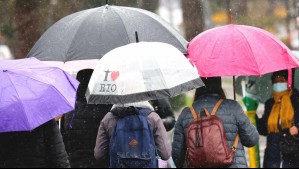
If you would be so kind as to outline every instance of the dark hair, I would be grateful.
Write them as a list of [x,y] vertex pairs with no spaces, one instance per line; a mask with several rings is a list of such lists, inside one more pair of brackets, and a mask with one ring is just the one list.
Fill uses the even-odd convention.
[[222,84],[221,77],[211,77],[209,78],[202,78],[203,83],[204,81],[205,86],[200,88],[196,89],[195,96],[194,100],[198,99],[199,96],[210,94],[218,94],[222,99],[226,99],[226,96],[222,87]]
[[77,97],[76,95],[77,101],[86,102],[85,95],[86,92],[88,87],[88,84],[92,75],[93,71],[93,69],[82,69],[84,70],[80,70],[77,74],[77,75],[76,79],[80,82],[79,86],[77,90]]

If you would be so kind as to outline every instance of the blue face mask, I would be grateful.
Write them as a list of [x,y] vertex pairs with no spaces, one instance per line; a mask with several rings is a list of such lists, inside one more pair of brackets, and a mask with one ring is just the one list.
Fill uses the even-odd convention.
[[273,85],[273,91],[278,92],[282,92],[287,90],[288,89],[287,84],[288,83],[276,83],[274,84]]

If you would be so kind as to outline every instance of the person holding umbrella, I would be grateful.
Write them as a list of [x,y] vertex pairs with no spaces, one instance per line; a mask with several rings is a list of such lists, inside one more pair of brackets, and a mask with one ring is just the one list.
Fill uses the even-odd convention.
[[97,143],[94,150],[96,159],[105,159],[110,162],[110,167],[158,167],[156,153],[164,160],[168,160],[170,156],[170,143],[168,143],[166,130],[161,119],[155,111],[154,107],[147,101],[174,97],[182,93],[204,86],[204,85],[197,72],[197,70],[183,54],[176,48],[166,43],[154,42],[142,42],[131,44],[114,49],[100,59],[92,76],[88,86],[86,97],[89,104],[105,104],[110,103],[114,104],[113,108],[103,119],[99,128],[97,139]]
[[29,168],[70,168],[70,166],[62,137],[57,124],[55,122],[54,118],[74,109],[76,91],[79,84],[77,81],[65,72],[58,68],[47,65],[34,58],[29,58],[25,59],[2,61],[0,63],[0,124],[0,168],[18,168],[22,167]]
[[70,163],[73,168],[104,168],[109,166],[105,163],[105,161],[99,162],[96,161],[93,150],[96,142],[97,132],[101,122],[105,115],[111,110],[112,104],[87,104],[85,96],[89,81],[93,72],[93,69],[83,69],[78,72],[76,77],[80,84],[77,91],[76,99],[76,103],[75,110],[69,113],[65,114],[62,118],[62,125],[61,130],[66,149],[70,157]]
[[273,92],[273,98],[269,99],[265,104],[265,110],[261,119],[257,117],[257,122],[258,130],[261,135],[267,136],[267,146],[265,152],[264,167],[273,167],[279,168],[281,161],[282,156],[282,168],[288,168],[299,167],[299,162],[298,164],[299,156],[299,139],[298,135],[299,119],[299,94],[297,90],[288,88],[287,81],[288,77],[288,73],[287,69],[282,71],[274,72],[272,76]]

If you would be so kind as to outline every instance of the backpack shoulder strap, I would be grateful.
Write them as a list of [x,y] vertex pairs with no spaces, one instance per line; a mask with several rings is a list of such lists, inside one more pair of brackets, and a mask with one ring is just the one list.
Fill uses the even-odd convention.
[[143,109],[138,109],[139,114],[146,117],[149,116],[153,111],[154,113],[154,111],[147,108],[141,108]]
[[[201,118],[201,112],[200,112],[197,114],[193,106],[191,104],[190,109],[190,110],[192,114],[194,119],[197,120]],[[206,109],[204,109],[206,114],[206,116],[210,116],[210,115]]]
[[216,115],[216,113],[223,101],[223,99],[220,99],[216,104],[212,111],[211,115]]
[[198,118],[197,114],[196,114],[195,110],[191,104],[190,109],[190,110],[192,114],[194,119],[197,120]]

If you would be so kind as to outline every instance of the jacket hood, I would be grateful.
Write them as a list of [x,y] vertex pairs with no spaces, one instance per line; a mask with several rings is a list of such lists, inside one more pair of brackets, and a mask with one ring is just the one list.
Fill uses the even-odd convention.
[[149,109],[153,111],[154,111],[154,109],[148,101],[144,102],[139,102],[124,104],[114,104],[111,110],[111,111],[115,116],[122,117],[130,115],[134,115],[139,114],[138,108],[144,108]]
[[88,84],[92,75],[93,71],[93,69],[83,69],[85,70],[80,70],[77,75],[76,79],[80,82],[79,86],[77,90],[76,100],[87,103],[86,99],[85,94],[87,90],[88,86]]

